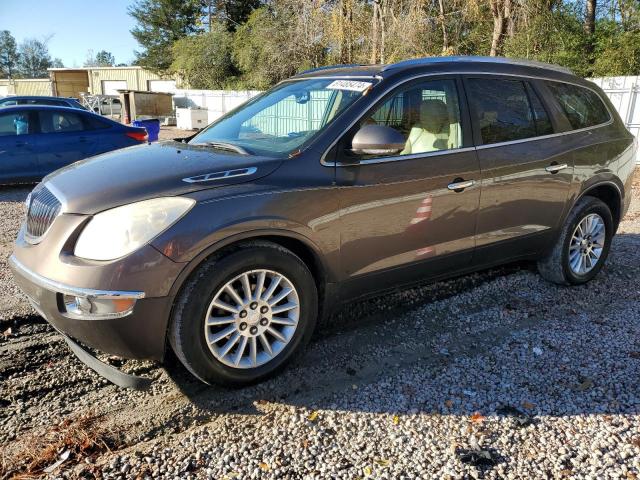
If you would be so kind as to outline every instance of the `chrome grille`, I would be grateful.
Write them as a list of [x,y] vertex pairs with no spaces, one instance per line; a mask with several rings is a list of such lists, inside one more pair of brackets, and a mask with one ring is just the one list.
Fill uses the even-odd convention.
[[42,187],[31,193],[27,212],[26,229],[26,239],[31,243],[35,243],[41,239],[61,210],[61,203],[46,187]]

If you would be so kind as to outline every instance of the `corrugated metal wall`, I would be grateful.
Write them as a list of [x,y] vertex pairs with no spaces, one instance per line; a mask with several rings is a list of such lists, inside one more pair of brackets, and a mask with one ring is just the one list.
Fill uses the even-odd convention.
[[126,88],[132,90],[137,90],[148,91],[148,80],[159,80],[163,78],[150,71],[139,68],[92,68],[88,70],[90,91],[95,94],[103,94],[102,87],[102,82],[106,80],[115,80],[126,81]]
[[51,71],[51,76],[54,82],[54,91],[57,96],[80,98],[82,93],[85,93],[89,91],[88,75],[86,70],[60,70],[56,71]]
[[12,80],[6,79],[2,79],[0,82],[0,90],[7,95],[33,95],[50,96],[53,94],[52,87],[52,83],[50,79],[16,79]]

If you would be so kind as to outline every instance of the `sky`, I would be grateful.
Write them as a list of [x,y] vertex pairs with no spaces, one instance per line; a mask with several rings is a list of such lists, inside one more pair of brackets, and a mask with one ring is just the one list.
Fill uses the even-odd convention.
[[41,40],[49,36],[48,48],[52,58],[61,58],[65,67],[82,66],[87,56],[88,49],[92,49],[94,54],[101,50],[107,50],[113,54],[117,63],[130,63],[134,58],[134,50],[141,48],[130,34],[135,22],[127,13],[127,7],[135,1],[131,0],[0,0],[0,30],[9,30],[19,44],[23,39],[35,37]]

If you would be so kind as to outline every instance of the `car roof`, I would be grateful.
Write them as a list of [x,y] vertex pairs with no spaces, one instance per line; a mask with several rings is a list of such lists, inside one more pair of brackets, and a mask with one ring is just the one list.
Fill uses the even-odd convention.
[[48,100],[56,100],[69,101],[69,100],[78,102],[76,98],[70,97],[43,96],[20,95],[14,95],[8,96],[2,99],[25,99]]
[[536,61],[501,57],[465,56],[446,56],[444,57],[429,57],[412,59],[390,64],[370,65],[335,65],[308,70],[298,74],[293,78],[330,77],[349,77],[353,78],[362,77],[377,78],[381,79],[403,73],[425,73],[429,72],[456,73],[486,73],[505,74],[509,73],[526,76],[541,76],[574,81],[578,79],[570,69],[555,65]]
[[30,104],[26,105],[13,105],[2,107],[1,112],[4,113],[8,111],[17,110],[60,110],[72,112],[77,113],[93,114],[94,113],[89,111],[66,106],[58,105],[49,105]]

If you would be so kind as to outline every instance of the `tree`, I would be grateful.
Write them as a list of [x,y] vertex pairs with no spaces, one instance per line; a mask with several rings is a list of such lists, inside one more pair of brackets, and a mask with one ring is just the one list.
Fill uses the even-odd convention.
[[172,53],[172,47],[175,42],[190,34],[198,33],[201,29],[199,25],[202,12],[202,0],[138,0],[128,9],[128,13],[137,21],[137,25],[131,32],[134,37],[143,48],[142,52],[136,52],[136,63],[157,72],[162,72],[169,69],[173,60]]
[[15,39],[14,38],[9,31],[5,30],[0,32],[0,74],[2,77],[13,78],[15,75],[19,59],[19,56]]
[[89,49],[84,64],[85,67],[103,67],[114,66],[115,62],[115,58],[110,52],[103,50],[94,55],[94,51],[91,49]]
[[21,75],[28,78],[46,78],[48,75],[47,69],[51,67],[53,63],[47,48],[46,41],[42,41],[34,38],[23,40],[19,47],[19,70]]
[[303,2],[295,0],[273,0],[272,4],[255,10],[244,25],[238,28],[234,36],[234,59],[242,75],[240,86],[247,88],[266,88],[300,71],[325,65],[327,48],[324,26],[326,21],[323,0],[310,0]]
[[490,0],[491,11],[493,18],[493,31],[491,45],[490,56],[498,56],[502,54],[502,49],[508,25],[512,20],[512,12],[513,4],[512,0]]
[[229,31],[233,32],[240,26],[245,23],[252,12],[263,5],[263,0],[204,0],[206,21],[208,28],[208,32],[215,28],[216,23],[222,22]]
[[183,38],[173,44],[173,62],[170,70],[179,74],[188,84],[190,88],[203,89],[222,89],[230,80],[234,74],[234,69],[232,59],[232,36],[222,23],[215,23],[210,32]]
[[115,62],[115,59],[112,53],[102,50],[96,54],[95,59],[96,66],[114,66]]

